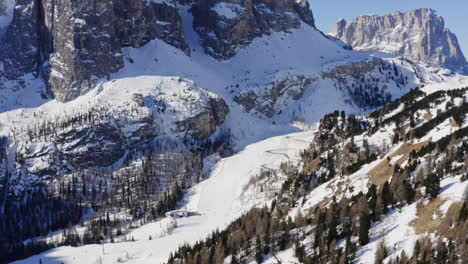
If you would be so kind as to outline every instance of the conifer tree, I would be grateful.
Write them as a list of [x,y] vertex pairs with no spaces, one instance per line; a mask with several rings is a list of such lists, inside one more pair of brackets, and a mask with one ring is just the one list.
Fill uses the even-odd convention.
[[361,212],[360,220],[359,233],[359,241],[361,245],[366,245],[369,241],[369,236],[370,222],[370,218],[368,214],[364,212]]
[[440,190],[440,178],[435,174],[433,173],[429,173],[424,180],[424,185],[426,188],[426,193],[432,198],[436,198]]

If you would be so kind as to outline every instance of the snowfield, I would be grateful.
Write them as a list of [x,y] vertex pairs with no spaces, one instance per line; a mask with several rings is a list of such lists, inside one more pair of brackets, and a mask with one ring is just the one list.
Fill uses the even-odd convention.
[[[189,211],[196,212],[201,215],[177,219],[177,227],[168,234],[168,228],[172,223],[170,217],[145,225],[129,233],[126,237],[130,239],[135,238],[134,242],[121,242],[112,244],[94,245],[88,245],[80,247],[60,247],[14,263],[39,263],[40,259],[44,263],[50,264],[61,263],[115,263],[119,262],[134,263],[163,263],[167,261],[169,254],[175,250],[184,243],[193,243],[205,237],[217,229],[222,229],[246,211],[255,206],[260,207],[271,202],[267,200],[255,199],[257,193],[243,193],[245,185],[265,167],[275,169],[283,162],[290,160],[298,160],[300,150],[306,148],[313,137],[315,131],[311,130],[267,139],[250,145],[236,155],[221,160],[214,165],[209,178],[192,188],[189,192],[186,203],[183,207]],[[252,199],[240,199],[246,195]]]
[[[375,52],[361,52],[347,51],[325,38],[317,30],[305,25],[289,33],[276,32],[255,40],[230,60],[218,61],[204,53],[199,37],[192,27],[193,19],[187,6],[181,6],[180,11],[184,23],[185,37],[191,49],[191,56],[157,39],[140,48],[126,48],[123,53],[127,64],[108,81],[104,81],[87,94],[67,103],[42,98],[41,94],[46,87],[31,76],[22,77],[26,88],[20,89],[13,83],[4,83],[8,88],[0,94],[0,136],[14,133],[14,128],[27,127],[33,124],[62,117],[66,114],[84,112],[102,104],[114,111],[128,111],[133,106],[132,95],[136,93],[163,101],[173,112],[161,115],[161,126],[167,134],[173,131],[175,122],[199,113],[198,102],[204,102],[210,97],[222,97],[229,107],[230,112],[221,129],[228,129],[233,134],[237,154],[220,160],[215,155],[205,159],[205,166],[209,167],[209,178],[190,189],[180,208],[198,214],[185,218],[178,218],[174,229],[174,219],[165,218],[130,231],[125,237],[128,241],[113,243],[75,247],[59,247],[14,263],[111,263],[163,263],[167,261],[169,254],[185,243],[193,243],[204,238],[217,229],[221,230],[247,210],[269,204],[286,176],[280,175],[268,184],[271,188],[263,193],[249,183],[264,169],[277,169],[282,162],[299,161],[299,152],[309,146],[316,130],[315,124],[326,114],[338,110],[345,110],[347,114],[366,114],[346,99],[343,92],[330,79],[321,79],[321,73],[336,66],[364,61],[374,56],[393,63],[394,56]],[[379,236],[384,231],[391,256],[396,256],[403,249],[408,253],[417,237],[409,223],[416,217],[416,203],[401,210],[394,210],[371,229],[371,243],[359,248],[356,263],[373,263]],[[297,100],[287,96],[278,100],[273,118],[268,118],[254,110],[247,112],[234,98],[243,92],[263,92],[273,82],[298,74],[318,79]],[[302,207],[295,208],[289,213],[293,218],[299,210],[304,214],[309,208],[334,195],[340,183],[344,183],[354,191],[342,193],[348,197],[367,190],[369,183],[368,172],[386,157],[364,166],[351,176],[344,178],[336,177],[331,181],[318,187],[307,195]],[[407,88],[388,87],[388,91],[394,99],[425,82],[424,91],[429,93],[442,89],[450,89],[468,86],[468,77],[457,75],[447,77],[418,66],[404,65],[405,73],[417,72],[422,80],[411,79]],[[459,177],[446,178],[441,185],[443,189],[441,196],[447,201],[440,207],[443,212],[453,203],[459,201],[468,183],[459,184]],[[293,248],[266,258],[265,263],[297,263]],[[213,8],[219,15],[231,19],[243,10],[236,5],[222,3]],[[378,145],[391,139],[393,127],[387,127],[368,139],[370,144]],[[427,135],[435,140],[454,129],[442,128]],[[4,22],[7,16],[0,16],[0,32]],[[356,137],[356,144],[362,144],[363,137]],[[393,152],[400,146],[396,146],[389,153]]]

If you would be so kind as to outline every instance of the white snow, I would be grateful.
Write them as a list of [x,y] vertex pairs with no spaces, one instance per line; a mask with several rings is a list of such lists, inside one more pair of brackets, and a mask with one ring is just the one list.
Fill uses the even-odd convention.
[[0,4],[0,36],[5,27],[7,27],[11,22],[13,17],[14,5],[15,0],[5,0],[4,2],[5,6],[4,7],[6,9],[2,10],[2,6]]
[[465,197],[468,193],[465,192],[468,191],[468,181],[461,182],[461,177],[457,176],[458,177],[451,177],[443,179],[440,184],[441,188],[440,195],[439,195],[442,199],[447,200],[438,208],[443,216],[453,203],[463,201],[468,198],[468,197]]
[[228,19],[233,19],[238,17],[238,14],[245,11],[245,8],[238,4],[229,3],[223,2],[217,2],[212,8],[213,12],[214,11],[219,15],[224,17]]
[[379,222],[371,227],[369,234],[370,242],[364,246],[359,247],[357,254],[356,252],[357,263],[369,264],[374,263],[375,256],[375,252],[379,243],[380,237],[382,233],[385,235],[385,242],[389,252],[389,258],[394,258],[401,255],[401,251],[405,250],[407,256],[412,254],[414,244],[418,237],[415,233],[413,227],[409,225],[411,221],[416,218],[416,211],[417,213],[416,203],[414,203],[401,209],[393,210]]
[[[205,159],[205,165],[215,164],[208,172],[211,177],[190,189],[185,206],[187,210],[199,212],[200,216],[178,219],[177,228],[171,231],[169,219],[147,224],[131,232],[127,237],[134,237],[136,241],[101,245],[90,245],[78,247],[60,247],[15,263],[38,263],[40,258],[45,263],[114,263],[120,260],[132,263],[161,263],[167,261],[168,255],[184,242],[192,243],[205,237],[216,228],[223,228],[242,213],[254,206],[261,206],[269,202],[270,197],[257,193],[246,184],[264,168],[277,168],[281,162],[299,159],[298,152],[308,146],[313,136],[313,131],[294,133],[302,130],[292,123],[301,124],[300,128],[307,128],[307,124],[314,124],[327,113],[337,110],[344,110],[348,113],[360,113],[328,79],[321,79],[310,86],[299,100],[279,99],[278,115],[268,119],[253,111],[248,114],[233,98],[243,92],[262,91],[276,80],[280,80],[286,76],[301,75],[319,77],[322,71],[336,66],[365,60],[373,56],[392,60],[393,56],[379,53],[346,51],[335,45],[309,26],[303,25],[290,33],[275,32],[270,35],[256,39],[230,60],[218,61],[205,54],[199,38],[192,27],[193,18],[187,6],[181,6],[180,12],[183,19],[185,37],[191,49],[191,56],[159,40],[154,40],[142,48],[126,48],[122,53],[126,60],[126,66],[108,81],[104,81],[89,93],[65,104],[52,100],[40,99],[40,92],[46,88],[31,76],[27,76],[26,89],[20,89],[13,83],[4,83],[9,89],[0,95],[0,134],[9,134],[13,127],[27,126],[32,123],[55,118],[68,111],[83,111],[94,105],[105,104],[124,111],[129,109],[132,94],[138,93],[164,99],[178,114],[164,116],[162,124],[171,124],[200,110],[192,101],[215,95],[224,98],[231,111],[223,126],[232,131],[239,154],[220,160],[218,156],[212,156]],[[373,262],[373,255],[380,232],[388,232],[388,244],[396,245],[396,249],[405,248],[412,243],[414,236],[412,229],[408,224],[415,216],[416,209],[414,204],[400,211],[393,211],[380,223],[372,227],[372,242],[358,252],[363,263]],[[349,196],[367,190],[368,182],[367,172],[381,161],[377,160],[345,179],[337,178],[314,189],[307,197],[303,207],[295,210],[307,210],[335,192],[339,183],[349,179],[348,187],[353,187],[353,192],[347,191],[343,195]],[[457,75],[444,78],[418,68],[426,83],[425,92],[433,92],[439,89],[451,89],[468,86],[468,78]],[[212,10],[229,19],[235,18],[243,6],[219,2]],[[389,125],[369,139],[370,145],[380,145],[386,139],[388,144],[393,127]],[[286,263],[294,263],[293,250],[287,250],[276,255]],[[459,189],[449,188],[441,193],[451,199],[459,194]],[[402,89],[389,89],[394,99],[408,90]],[[162,127],[170,133],[171,125]],[[274,263],[274,258],[268,258],[267,263]],[[128,63],[127,59],[132,59],[135,63]],[[166,2],[161,0],[151,0],[155,2]]]
[[[148,116],[158,105],[163,103],[167,109],[165,112],[159,112],[154,116],[160,124],[160,132],[174,133],[176,121],[183,121],[204,111],[204,106],[210,98],[219,98],[216,94],[209,92],[202,88],[196,87],[194,81],[173,77],[145,76],[139,76],[119,79],[101,84],[91,91],[75,100],[67,103],[63,103],[53,100],[46,103],[37,108],[24,108],[0,113],[0,135],[7,135],[13,133],[14,129],[29,127],[46,121],[50,121],[68,117],[81,113],[85,113],[94,108],[106,108],[113,114],[123,113],[123,117],[127,120],[135,119],[139,115]],[[144,107],[138,110],[134,107],[136,103],[131,99],[134,94],[141,95],[146,101]],[[139,127],[127,126],[128,132],[136,131]]]
[[[165,263],[170,253],[176,250],[178,246],[185,242],[192,243],[204,238],[217,228],[222,229],[246,211],[255,206],[263,206],[271,201],[255,200],[255,193],[248,194],[252,199],[243,199],[239,198],[246,195],[243,191],[245,186],[253,176],[259,173],[262,167],[277,169],[281,163],[293,159],[299,159],[299,151],[305,148],[313,138],[314,131],[306,131],[277,137],[273,137],[248,146],[243,150],[234,156],[220,160],[214,167],[209,178],[191,189],[185,206],[187,210],[200,213],[200,215],[177,220],[177,227],[171,233],[167,233],[170,219],[166,218],[160,221],[144,225],[128,234],[128,238],[132,237],[137,241],[100,245],[90,245],[78,247],[60,247],[14,263],[38,263],[40,258],[45,263],[51,264],[58,263],[96,263],[100,261],[104,263],[115,263],[119,260],[128,260],[132,263]],[[285,257],[291,254],[286,252]],[[153,240],[148,240],[151,235]]]
[[[293,247],[283,251],[277,252],[274,256],[270,254],[266,257],[262,263],[263,264],[276,264],[280,263],[287,264],[297,264],[299,263],[298,259],[294,256],[294,251]],[[253,261],[252,261],[248,263],[250,264],[254,264],[257,262]]]

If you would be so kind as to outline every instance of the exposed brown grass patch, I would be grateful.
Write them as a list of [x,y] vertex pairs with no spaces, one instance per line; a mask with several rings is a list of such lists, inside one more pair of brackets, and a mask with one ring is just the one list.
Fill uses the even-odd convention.
[[455,222],[456,223],[457,222],[459,215],[460,209],[462,208],[463,202],[459,201],[461,202],[456,202],[451,205],[444,216],[442,220],[442,222],[438,229],[438,233],[445,237],[452,239],[456,239],[456,238],[458,234],[458,229],[456,228],[452,228]]
[[308,174],[316,170],[318,167],[320,163],[320,157],[318,157],[312,161],[308,163],[305,163],[304,168],[303,166],[303,171]]
[[[389,180],[393,173],[395,165],[390,164],[390,162],[386,159],[384,159],[376,166],[369,171],[368,174],[370,177],[370,183],[379,186],[377,187],[383,186],[384,183]],[[394,163],[397,164],[400,166],[409,158],[410,153],[414,150],[419,151],[422,147],[428,143],[428,141],[414,144],[405,143],[397,150],[388,156],[391,158],[402,155],[403,156]]]
[[434,117],[433,116],[428,110],[424,115],[423,117],[427,120],[429,121],[430,120]]
[[450,118],[450,125],[453,127],[459,128],[461,126],[454,120],[456,119]]
[[324,197],[321,201],[311,208],[307,214],[306,215],[307,217],[313,214],[314,210],[316,207],[321,208],[323,208],[327,206],[333,199],[333,197],[338,197],[346,191],[350,183],[349,179],[345,179],[345,181],[341,180],[337,182],[338,178],[335,179],[337,180],[333,180],[327,184],[326,188],[328,189],[332,189],[332,195]]
[[418,202],[417,209],[417,218],[413,220],[410,224],[414,227],[416,234],[422,234],[426,232],[433,233],[437,231],[441,225],[442,221],[442,217],[436,217],[434,220],[433,217],[434,213],[438,214],[436,210],[447,200],[438,197],[430,201],[427,205],[419,204]]

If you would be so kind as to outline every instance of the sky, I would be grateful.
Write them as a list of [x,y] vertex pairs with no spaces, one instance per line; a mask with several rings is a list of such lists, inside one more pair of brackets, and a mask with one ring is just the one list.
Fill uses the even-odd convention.
[[444,19],[446,23],[446,28],[455,33],[459,41],[462,50],[466,57],[468,57],[468,0],[391,0],[387,1],[375,0],[308,0],[311,8],[313,12],[317,28],[325,33],[329,33],[333,25],[341,18],[348,20],[363,14],[373,14],[382,15],[394,12],[398,10],[403,11],[418,8],[431,8],[437,11]]

